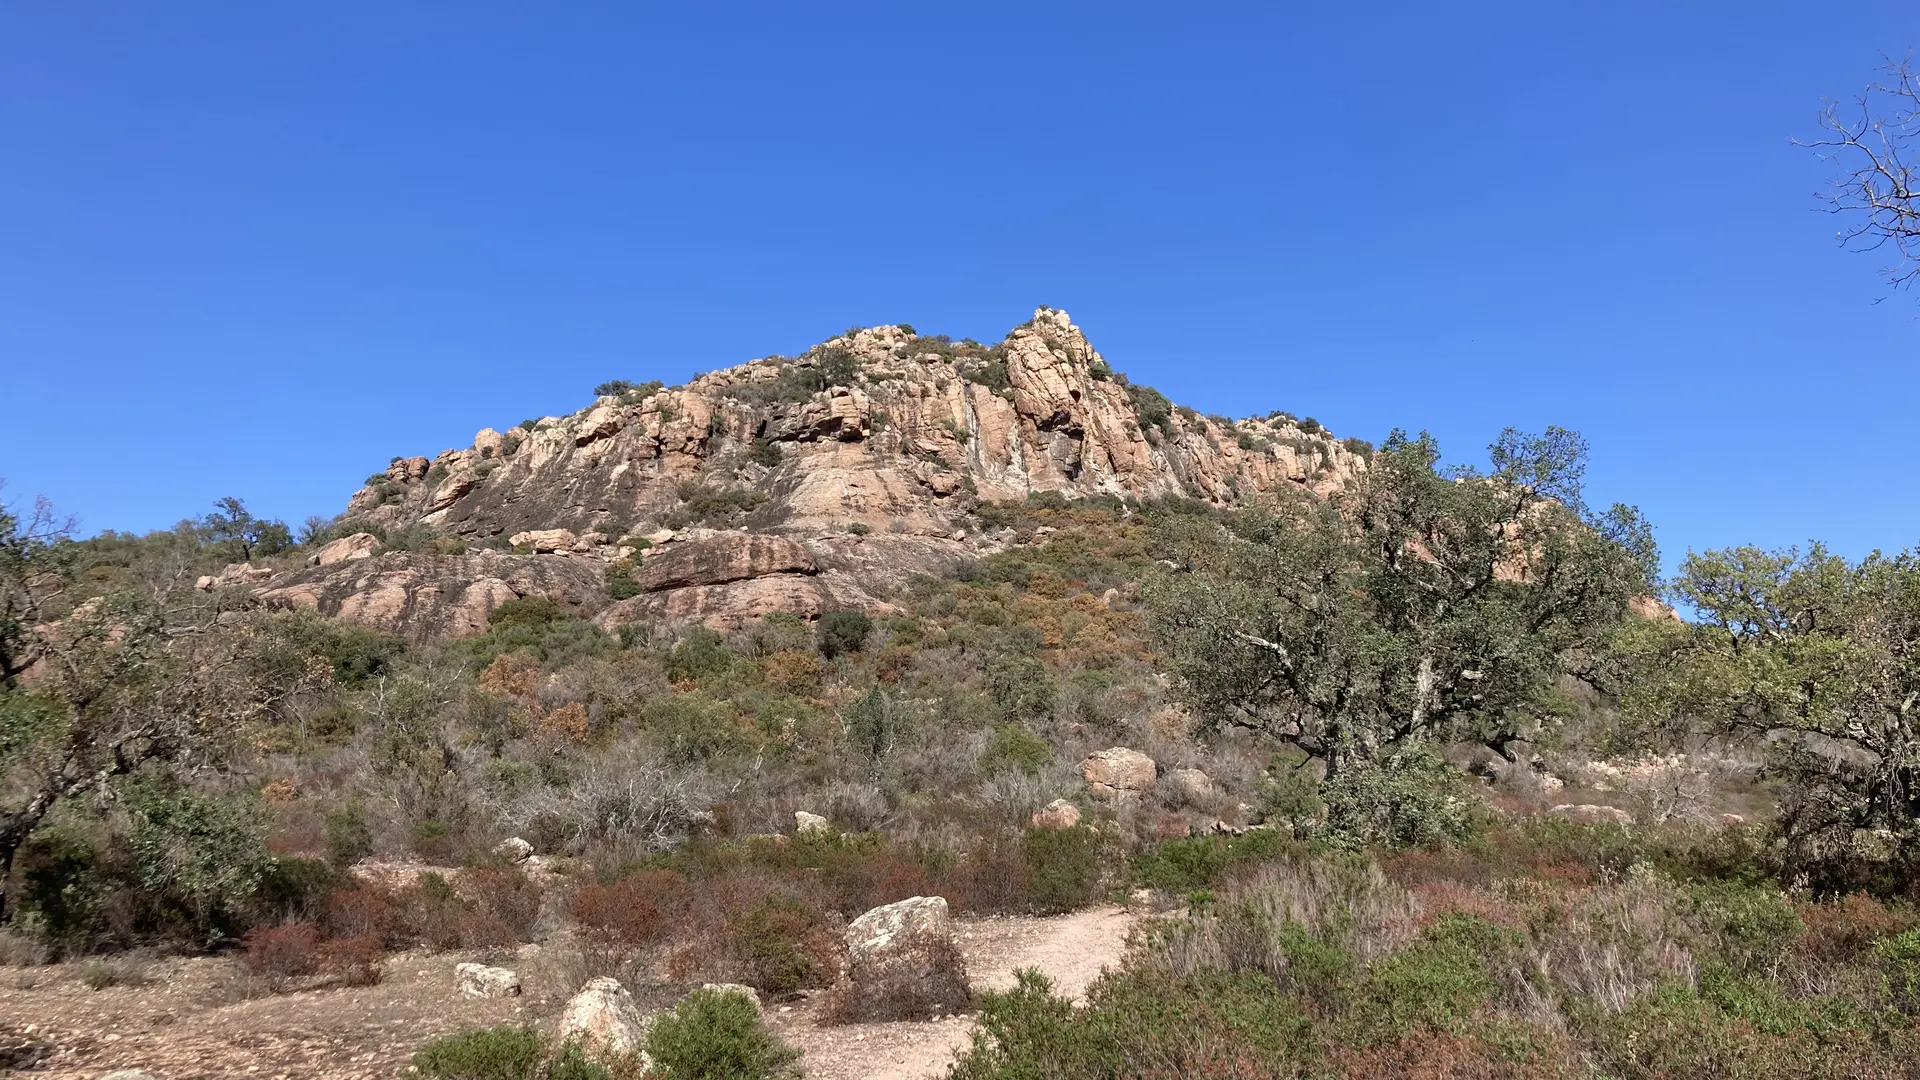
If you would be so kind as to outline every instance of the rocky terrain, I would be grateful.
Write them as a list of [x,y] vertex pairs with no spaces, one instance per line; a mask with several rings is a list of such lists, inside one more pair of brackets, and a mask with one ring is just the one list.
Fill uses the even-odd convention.
[[396,459],[353,496],[342,519],[388,535],[424,525],[443,538],[434,552],[388,550],[370,533],[310,560],[314,565],[265,577],[257,568],[207,585],[243,584],[273,603],[307,608],[416,637],[478,633],[490,612],[514,596],[542,596],[593,614],[608,628],[643,619],[694,619],[725,628],[783,609],[812,616],[836,608],[885,609],[887,596],[914,572],[941,574],[968,559],[1003,548],[1011,536],[983,532],[971,514],[980,504],[1022,500],[1039,491],[1137,502],[1178,496],[1228,506],[1282,487],[1328,492],[1365,468],[1366,446],[1283,414],[1233,422],[1184,410],[1111,369],[1064,311],[1043,308],[994,347],[919,335],[901,325],[849,331],[794,358],[772,357],[703,375],[680,387],[618,385],[575,414],[529,422],[506,432],[481,429],[470,447]]

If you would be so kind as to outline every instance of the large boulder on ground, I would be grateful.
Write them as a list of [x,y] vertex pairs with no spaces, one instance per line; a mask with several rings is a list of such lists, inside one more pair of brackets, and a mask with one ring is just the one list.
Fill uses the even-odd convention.
[[1174,793],[1188,806],[1205,806],[1214,801],[1219,789],[1204,771],[1194,768],[1183,768],[1170,771],[1167,775],[1168,782]]
[[1063,798],[1057,798],[1040,811],[1031,816],[1030,823],[1035,828],[1069,829],[1079,824],[1082,816],[1080,811],[1074,804]]
[[581,991],[568,1001],[562,1013],[558,1031],[558,1043],[577,1043],[591,1055],[623,1055],[643,1051],[649,1025],[636,1006],[630,993],[615,978],[599,977],[586,982]]
[[521,981],[516,972],[508,969],[467,962],[458,964],[455,969],[456,989],[464,995],[478,997],[499,997],[518,996],[521,992]]
[[372,557],[379,545],[379,539],[371,533],[361,532],[334,540],[324,545],[308,558],[307,565],[317,567]]
[[920,1019],[965,1008],[972,996],[946,900],[941,897],[915,897],[868,911],[848,925],[844,935],[850,961],[844,977],[830,990],[827,1014],[842,1022]]
[[533,855],[534,849],[532,844],[520,837],[509,837],[493,847],[493,853],[515,864],[524,863]]
[[1090,755],[1081,764],[1082,775],[1096,797],[1113,801],[1134,801],[1154,787],[1157,775],[1157,766],[1153,759],[1139,751],[1123,747],[1114,747]]
[[795,812],[795,833],[800,836],[819,835],[831,834],[832,830],[829,820],[823,816],[802,810]]

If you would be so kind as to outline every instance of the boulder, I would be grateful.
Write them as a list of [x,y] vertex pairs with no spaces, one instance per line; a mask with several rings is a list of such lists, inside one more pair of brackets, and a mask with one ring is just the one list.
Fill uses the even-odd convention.
[[530,843],[519,837],[511,837],[502,841],[493,848],[493,853],[514,863],[524,863],[533,853],[534,849]]
[[163,1080],[158,1074],[142,1069],[131,1068],[115,1070],[104,1074],[98,1080]]
[[346,621],[419,640],[469,636],[486,632],[490,614],[506,601],[525,596],[545,596],[573,609],[599,603],[605,595],[603,569],[590,560],[549,555],[519,556],[478,550],[461,556],[398,551],[326,566],[309,567],[281,575],[257,589],[256,595],[269,607],[310,609]]
[[756,1013],[763,1012],[763,1006],[758,993],[754,988],[742,984],[726,983],[708,983],[701,986],[702,990],[718,993],[739,995],[751,1002]]
[[467,962],[458,964],[455,969],[456,988],[461,994],[477,997],[499,997],[518,996],[521,992],[521,981],[516,972],[508,969]]
[[1074,804],[1063,798],[1058,798],[1030,817],[1030,824],[1037,828],[1068,829],[1078,825],[1082,816],[1079,810]]
[[1126,747],[1115,747],[1092,754],[1081,763],[1081,772],[1093,794],[1102,799],[1121,802],[1134,801],[1154,787],[1157,776],[1156,762],[1143,753]]
[[1212,780],[1204,771],[1193,768],[1183,768],[1170,771],[1167,777],[1170,786],[1187,806],[1203,806],[1210,803],[1217,797],[1218,789]]
[[423,456],[394,458],[386,472],[387,478],[395,483],[408,484],[424,478],[430,469],[430,462]]
[[360,532],[334,540],[324,545],[307,559],[307,565],[316,567],[372,557],[380,542],[373,534]]
[[795,833],[801,836],[830,834],[832,830],[828,818],[806,811],[796,811],[794,815],[796,824]]
[[[599,977],[589,980],[577,994],[568,1001],[562,1013],[558,1029],[558,1042],[562,1045],[576,1041],[589,1054],[624,1055],[643,1050],[649,1025],[636,1006],[630,993],[615,978]],[[641,1071],[645,1072],[649,1065],[642,1064]]]
[[530,530],[516,533],[509,537],[509,542],[517,548],[524,546],[530,547],[535,554],[548,554],[573,551],[578,545],[579,537],[570,529],[557,528],[551,529]]
[[1599,804],[1561,804],[1551,808],[1550,813],[1577,821],[1586,822],[1614,822],[1629,825],[1632,821],[1632,815],[1622,808]]
[[851,922],[845,932],[845,941],[852,957],[857,961],[884,957],[906,945],[911,938],[922,937],[952,940],[953,926],[947,902],[943,897],[917,896],[870,910]]

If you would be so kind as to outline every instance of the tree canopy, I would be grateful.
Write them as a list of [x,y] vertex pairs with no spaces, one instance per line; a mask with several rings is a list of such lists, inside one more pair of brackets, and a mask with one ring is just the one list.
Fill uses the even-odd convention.
[[1304,494],[1222,519],[1174,518],[1163,529],[1181,565],[1150,590],[1149,601],[1184,696],[1207,723],[1250,727],[1282,740],[1324,763],[1328,779],[1397,749],[1438,737],[1477,739],[1510,755],[1515,742],[1536,737],[1559,674],[1583,670],[1635,601],[1654,591],[1657,559],[1650,529],[1635,510],[1622,506],[1594,515],[1580,498],[1587,447],[1577,434],[1557,428],[1533,437],[1509,429],[1491,449],[1491,471],[1439,467],[1440,448],[1431,437],[1394,432],[1355,483],[1322,499]]

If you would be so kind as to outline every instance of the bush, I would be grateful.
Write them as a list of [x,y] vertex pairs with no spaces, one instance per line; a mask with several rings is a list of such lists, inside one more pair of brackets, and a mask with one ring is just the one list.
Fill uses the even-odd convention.
[[776,1080],[799,1077],[798,1053],[780,1042],[766,1027],[753,1003],[738,993],[698,989],[656,1019],[648,1035],[646,1052],[670,1080]]
[[488,616],[489,630],[501,630],[519,627],[541,627],[570,618],[570,613],[553,599],[544,596],[530,595],[515,598],[504,602]]
[[604,582],[609,598],[615,601],[624,600],[639,595],[642,589],[632,573],[633,568],[631,560],[623,559],[609,565],[604,574]]
[[414,1055],[413,1064],[422,1074],[442,1080],[532,1080],[540,1064],[544,1050],[544,1039],[535,1028],[522,1026],[502,1026],[468,1031],[430,1041]]
[[1036,657],[1022,653],[1009,652],[990,658],[985,667],[985,676],[991,696],[1006,719],[1015,723],[1027,723],[1048,719],[1054,715],[1057,699],[1056,687],[1044,664]]
[[823,656],[832,659],[842,655],[861,651],[873,630],[872,620],[860,611],[842,610],[828,612],[822,615],[816,627],[817,647]]
[[1028,903],[1037,914],[1058,914],[1084,907],[1098,898],[1102,863],[1106,855],[1106,842],[1098,832],[1083,824],[1069,829],[1035,828],[1026,832],[1025,847],[1028,870]]
[[821,916],[791,898],[773,897],[759,901],[729,916],[725,926],[726,948],[742,982],[775,997],[784,997],[804,988],[829,986],[835,974],[836,944]]
[[253,975],[264,978],[276,992],[285,990],[296,980],[318,973],[322,965],[321,935],[316,927],[309,923],[290,923],[278,926],[253,928],[242,938],[242,964]]
[[325,824],[329,860],[337,867],[344,868],[370,854],[373,849],[373,834],[363,806],[356,803],[327,814]]
[[1326,806],[1325,839],[1336,845],[1355,849],[1377,843],[1392,846],[1416,846],[1467,840],[1478,832],[1477,803],[1465,786],[1460,771],[1423,747],[1397,752],[1377,761],[1355,763],[1322,785],[1319,793]]
[[782,463],[784,455],[781,447],[778,443],[762,438],[753,441],[748,450],[748,457],[750,461],[768,468],[776,468]]

